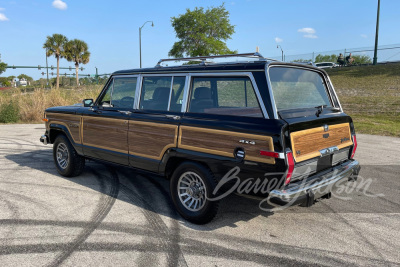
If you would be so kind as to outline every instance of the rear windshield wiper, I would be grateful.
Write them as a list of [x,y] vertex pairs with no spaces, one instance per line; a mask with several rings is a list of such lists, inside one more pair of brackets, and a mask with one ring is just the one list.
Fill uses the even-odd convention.
[[315,114],[318,118],[320,115],[321,114],[322,114],[324,108],[328,106],[326,105],[321,105],[314,108],[317,108],[317,110]]

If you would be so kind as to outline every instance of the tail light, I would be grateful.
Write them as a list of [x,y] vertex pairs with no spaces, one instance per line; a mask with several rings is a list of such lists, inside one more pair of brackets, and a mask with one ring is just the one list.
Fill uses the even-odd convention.
[[285,182],[284,184],[286,185],[290,183],[294,169],[294,159],[293,154],[291,151],[286,153],[286,160],[288,168],[287,171],[286,175]]
[[352,135],[353,143],[353,147],[350,158],[353,159],[354,156],[357,148],[357,142],[356,135]]

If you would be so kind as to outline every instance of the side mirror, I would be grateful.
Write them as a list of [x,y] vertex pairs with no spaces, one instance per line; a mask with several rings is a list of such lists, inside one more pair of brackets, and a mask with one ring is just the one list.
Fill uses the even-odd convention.
[[84,107],[89,107],[93,106],[93,99],[84,99],[82,102]]

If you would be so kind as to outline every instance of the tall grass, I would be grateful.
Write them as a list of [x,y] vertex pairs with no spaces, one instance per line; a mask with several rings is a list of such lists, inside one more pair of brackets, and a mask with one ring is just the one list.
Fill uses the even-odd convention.
[[13,89],[6,91],[0,92],[0,110],[4,107],[9,105],[9,103],[13,103],[17,105],[18,109],[15,109],[20,122],[29,123],[36,123],[41,122],[44,110],[49,107],[72,105],[80,102],[85,98],[91,98],[95,99],[101,90],[102,86],[100,85],[94,85],[90,86],[87,86],[75,89],[34,89],[33,91],[27,92],[22,89]]

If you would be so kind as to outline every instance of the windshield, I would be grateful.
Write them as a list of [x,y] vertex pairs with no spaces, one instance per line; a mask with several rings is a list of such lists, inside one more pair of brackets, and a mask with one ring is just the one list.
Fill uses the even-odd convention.
[[320,74],[314,71],[288,67],[271,67],[269,70],[269,75],[276,106],[278,111],[291,109],[312,108],[322,105],[328,107],[332,107],[324,81]]

